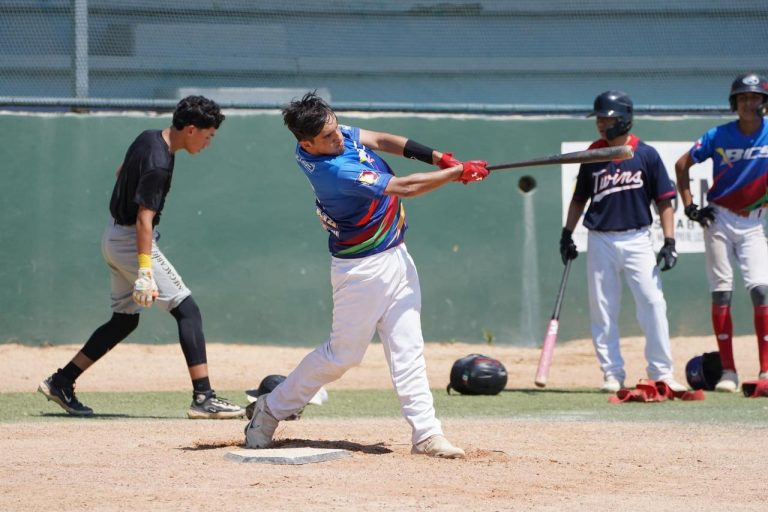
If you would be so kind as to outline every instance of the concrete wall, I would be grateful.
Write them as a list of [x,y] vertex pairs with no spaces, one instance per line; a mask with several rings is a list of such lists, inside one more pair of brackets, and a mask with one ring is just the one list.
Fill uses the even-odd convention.
[[[277,113],[249,114],[230,113],[209,149],[195,157],[180,152],[161,226],[160,246],[184,278],[203,311],[205,330],[208,340],[313,345],[326,339],[332,309],[326,238],[315,217],[312,191],[292,159],[294,140]],[[169,116],[56,115],[32,116],[0,114],[0,129],[4,135],[0,243],[0,341],[79,343],[109,317],[109,276],[98,248],[116,170],[128,145],[142,129],[167,127]],[[552,166],[499,172],[485,182],[466,186],[451,184],[427,196],[405,200],[410,227],[406,241],[419,269],[423,294],[423,323],[426,340],[482,341],[492,336],[494,343],[537,344],[551,312],[562,269],[558,249],[561,225],[560,168]],[[580,118],[511,119],[386,117],[357,118],[342,114],[341,121],[377,130],[399,133],[465,158],[484,158],[495,164],[560,152],[560,141],[592,140],[595,135],[593,121]],[[663,275],[673,335],[709,334],[709,302],[702,254],[683,254],[676,269]],[[589,337],[584,256],[576,260],[561,316],[563,340]],[[647,140],[691,141],[722,119],[640,119],[635,120],[635,133]],[[178,338],[172,316],[151,310],[130,339],[143,342],[173,342]],[[751,307],[740,281],[734,299],[735,333],[752,333]],[[627,290],[622,316],[622,334],[638,335],[631,297]],[[430,168],[424,164],[392,156],[387,160],[401,174]],[[539,186],[526,198],[516,188],[522,175],[534,176]]]

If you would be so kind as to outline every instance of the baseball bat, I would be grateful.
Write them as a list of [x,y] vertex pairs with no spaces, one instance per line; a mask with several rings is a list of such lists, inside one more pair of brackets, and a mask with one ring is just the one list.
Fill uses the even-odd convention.
[[556,300],[554,311],[548,324],[543,343],[535,379],[536,386],[544,388],[546,384],[559,329],[559,316],[572,260],[568,259],[566,263]]
[[578,163],[588,163],[628,159],[633,157],[633,150],[631,146],[626,145],[592,149],[582,151],[558,154],[552,155],[545,157],[521,161],[490,166],[486,167],[490,171],[503,170],[524,167],[555,164]]

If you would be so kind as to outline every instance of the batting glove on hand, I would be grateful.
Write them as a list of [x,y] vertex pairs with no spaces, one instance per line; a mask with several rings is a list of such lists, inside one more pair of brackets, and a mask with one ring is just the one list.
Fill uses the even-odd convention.
[[564,227],[562,231],[560,242],[560,252],[563,264],[567,264],[568,260],[572,260],[578,258],[578,252],[575,244],[572,238],[572,231]]
[[463,169],[462,173],[457,180],[466,185],[471,181],[482,181],[489,175],[489,171],[486,169],[487,165],[487,162],[483,160],[473,160],[462,163]]
[[436,165],[441,169],[444,169],[457,166],[462,164],[462,162],[454,158],[452,153],[443,153],[441,158],[438,161]]
[[697,204],[692,203],[684,209],[685,215],[691,220],[697,222],[702,226],[706,228],[715,220],[715,210],[710,206],[699,208]]
[[675,239],[671,238],[664,238],[664,244],[660,250],[657,257],[657,265],[661,264],[662,260],[665,263],[661,267],[661,271],[665,271],[674,267],[678,258],[678,254],[675,249]]
[[140,268],[138,272],[138,279],[135,281],[132,295],[133,301],[144,307],[149,308],[157,297],[159,295],[158,288],[152,274],[152,270],[148,268]]

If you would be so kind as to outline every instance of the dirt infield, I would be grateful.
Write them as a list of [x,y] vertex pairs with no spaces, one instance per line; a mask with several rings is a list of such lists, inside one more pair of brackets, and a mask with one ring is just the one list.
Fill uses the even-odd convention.
[[[709,426],[693,430],[689,424],[642,424],[569,420],[550,423],[517,419],[444,419],[443,425],[450,438],[469,452],[466,460],[437,460],[409,455],[409,426],[401,419],[335,421],[305,418],[298,422],[282,422],[277,437],[290,446],[342,447],[353,451],[353,458],[297,467],[234,463],[223,458],[227,450],[242,444],[242,421],[66,421],[0,424],[0,502],[6,510],[275,510],[580,510],[584,509],[647,510],[764,510],[764,486],[760,479],[768,453],[763,443],[768,427]],[[180,347],[124,344],[84,375],[78,384],[82,391],[180,390],[189,388]],[[213,384],[220,389],[244,389],[255,386],[264,374],[288,372],[308,349],[211,344],[208,351]],[[539,350],[496,346],[428,344],[426,354],[432,387],[445,386],[452,361],[471,352],[483,352],[503,360],[510,373],[509,388],[531,388]],[[40,380],[71,357],[78,346],[36,348],[0,344],[0,392],[34,391]],[[549,386],[562,388],[597,386],[601,380],[590,342],[581,340],[557,347]],[[380,345],[372,345],[362,365],[327,387],[331,394],[334,389],[391,388]],[[710,338],[677,338],[672,346],[680,380],[684,380],[682,367],[691,356],[714,349]],[[630,382],[644,376],[643,340],[631,338],[622,341]],[[754,337],[739,337],[735,347],[737,362],[745,375],[758,372]]]

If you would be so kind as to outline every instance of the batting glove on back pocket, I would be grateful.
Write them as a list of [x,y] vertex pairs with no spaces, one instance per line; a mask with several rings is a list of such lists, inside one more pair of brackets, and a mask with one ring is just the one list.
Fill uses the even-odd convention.
[[678,254],[675,249],[675,240],[672,238],[665,238],[664,244],[660,250],[657,257],[657,265],[661,265],[660,270],[665,271],[674,267],[678,258]]
[[147,308],[150,307],[159,294],[157,286],[152,274],[152,270],[147,268],[140,268],[138,272],[138,277],[134,284],[134,287],[132,295],[133,301],[140,305]]

